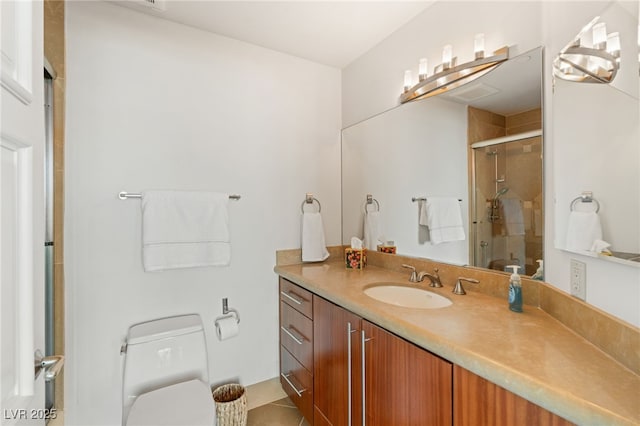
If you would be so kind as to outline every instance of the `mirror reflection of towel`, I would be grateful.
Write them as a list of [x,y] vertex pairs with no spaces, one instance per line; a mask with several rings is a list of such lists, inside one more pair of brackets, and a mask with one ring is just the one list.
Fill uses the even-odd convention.
[[[419,223],[422,225],[427,224],[429,231],[431,243],[434,245],[445,242],[466,240],[464,229],[460,204],[457,198],[449,197],[428,197],[420,216]],[[426,218],[422,217],[426,214]]]
[[525,235],[524,221],[522,207],[520,200],[516,198],[505,198],[500,200],[506,233],[506,235],[512,236],[515,235]]
[[602,239],[602,229],[599,216],[596,212],[591,212],[571,211],[569,217],[567,229],[566,245],[566,249],[572,251],[588,251],[592,248],[594,241]]

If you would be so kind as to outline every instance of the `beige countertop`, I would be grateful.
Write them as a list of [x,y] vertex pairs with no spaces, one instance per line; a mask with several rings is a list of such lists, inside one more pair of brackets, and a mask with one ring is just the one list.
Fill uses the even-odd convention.
[[431,352],[456,364],[578,425],[640,425],[640,377],[540,309],[525,305],[523,314],[510,311],[506,300],[474,292],[463,296],[453,295],[451,283],[443,282],[444,288],[428,289],[453,300],[452,306],[433,310],[398,307],[375,300],[365,295],[363,289],[376,283],[391,282],[426,288],[428,283],[409,283],[407,273],[401,273],[374,266],[368,266],[363,270],[347,270],[342,261],[313,264],[299,264],[274,267],[276,273]]

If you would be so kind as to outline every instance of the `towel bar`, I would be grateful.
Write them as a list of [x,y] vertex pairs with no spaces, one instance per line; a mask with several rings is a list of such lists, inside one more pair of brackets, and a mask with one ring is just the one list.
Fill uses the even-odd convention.
[[595,203],[596,207],[595,213],[599,213],[600,205],[598,201],[594,198],[593,197],[593,193],[590,191],[584,191],[580,196],[573,199],[571,203],[570,204],[570,211],[574,211],[574,207],[576,202],[580,201],[583,203]]
[[[124,200],[130,198],[142,198],[142,194],[140,193],[129,193],[125,191],[121,191],[118,195],[118,199]],[[235,200],[239,200],[242,196],[235,194],[231,194],[233,195],[229,195],[229,199]]]

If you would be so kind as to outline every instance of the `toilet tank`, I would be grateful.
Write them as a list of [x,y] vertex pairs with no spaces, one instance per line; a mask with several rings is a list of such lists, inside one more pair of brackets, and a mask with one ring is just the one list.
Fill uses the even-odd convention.
[[123,413],[124,419],[136,398],[141,394],[163,387],[193,379],[199,379],[208,385],[208,359],[203,326],[200,316],[195,314],[163,318],[137,324],[130,327],[127,335],[123,379]]

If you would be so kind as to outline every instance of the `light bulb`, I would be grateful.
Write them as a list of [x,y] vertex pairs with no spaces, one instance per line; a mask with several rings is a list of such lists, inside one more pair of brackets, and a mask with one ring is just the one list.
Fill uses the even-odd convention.
[[451,65],[452,57],[452,45],[449,44],[444,46],[443,51],[442,57],[443,67],[445,69],[449,69]]
[[428,63],[426,58],[421,58],[419,62],[419,81],[422,81],[426,79],[428,74]]
[[593,47],[597,49],[605,49],[606,47],[607,36],[606,31],[606,23],[602,22],[594,25],[592,35]]
[[619,34],[618,32],[614,32],[610,34],[609,34],[607,38],[607,52],[608,52],[614,56],[619,56],[620,52],[620,39]]
[[406,70],[404,74],[404,91],[407,92],[413,85],[412,80],[413,82],[412,74],[411,70]]
[[484,48],[485,50],[484,41],[484,33],[480,33],[475,35],[474,40],[474,47],[475,59],[480,59],[484,57]]

